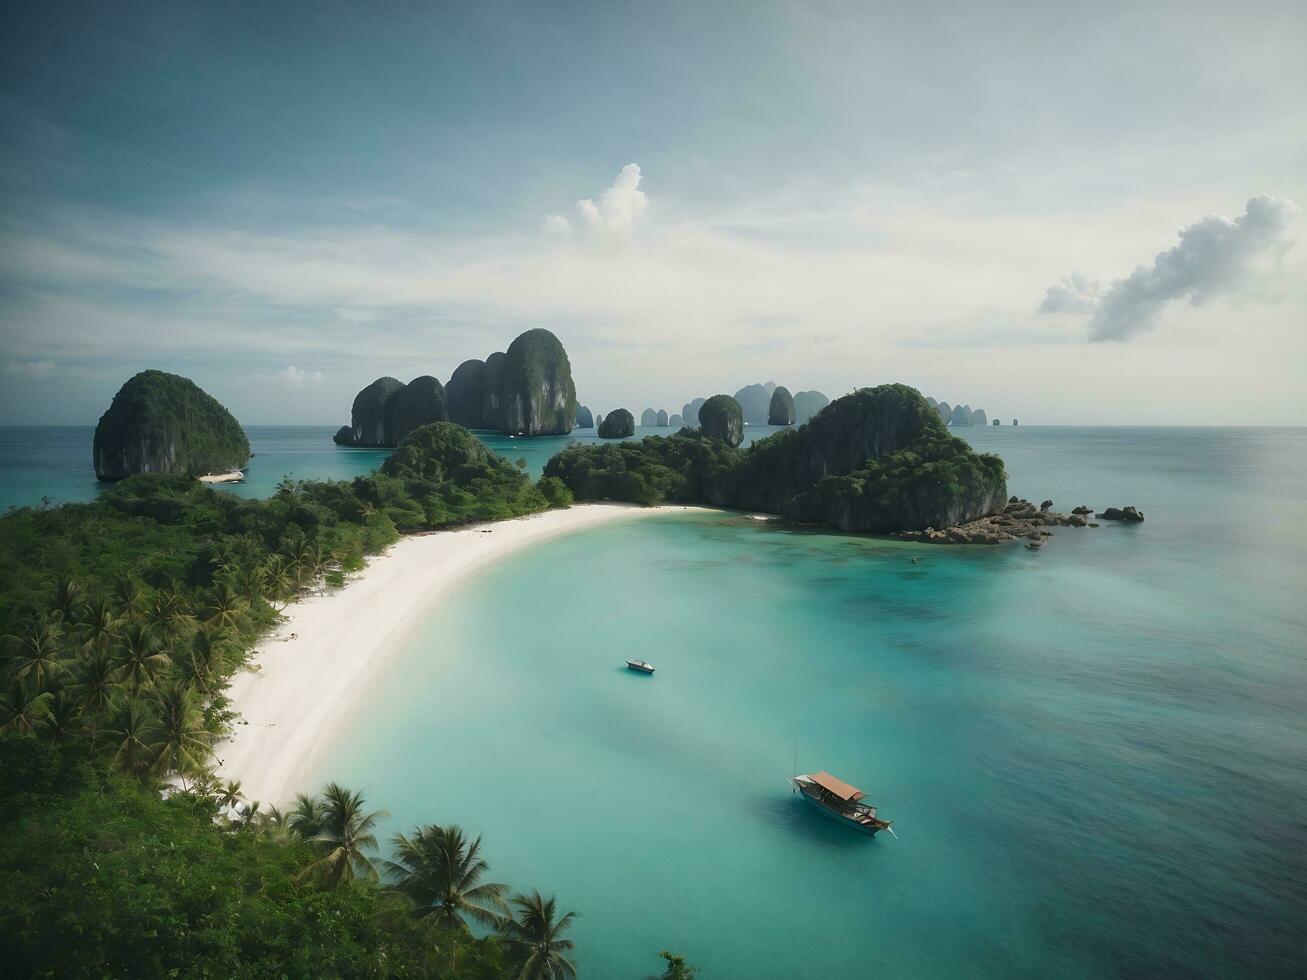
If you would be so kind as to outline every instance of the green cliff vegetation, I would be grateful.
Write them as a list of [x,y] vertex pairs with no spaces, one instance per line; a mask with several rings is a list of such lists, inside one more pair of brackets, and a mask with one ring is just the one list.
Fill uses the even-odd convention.
[[531,436],[546,434],[566,434],[571,430],[575,416],[576,396],[568,356],[560,341],[553,333],[544,329],[531,329],[514,339],[506,352],[502,376],[501,431]]
[[785,386],[778,386],[772,393],[768,414],[768,425],[784,426],[793,425],[796,420],[796,411],[795,400]]
[[899,384],[860,390],[835,401],[804,426],[762,439],[741,451],[715,434],[724,427],[718,417],[730,408],[710,398],[701,411],[702,431],[683,429],[671,437],[652,437],[618,446],[575,445],[550,459],[544,475],[561,479],[579,500],[614,499],[652,505],[660,502],[701,503],[767,511],[800,523],[822,524],[846,530],[878,532],[947,527],[999,510],[1007,499],[1003,463],[997,456],[977,454],[965,442],[948,434],[941,419],[916,390]]
[[598,426],[597,433],[601,438],[625,438],[631,436],[634,431],[634,418],[631,412],[623,408],[618,408],[611,411],[601,419]]
[[[92,503],[14,510],[0,519],[0,930],[0,976],[516,976],[530,957],[553,956],[558,975],[567,976],[566,916],[533,891],[513,896],[500,886],[474,894],[478,848],[448,828],[419,828],[407,840],[442,840],[449,846],[408,852],[400,840],[391,841],[395,864],[381,863],[364,801],[337,786],[286,813],[240,801],[239,786],[216,787],[209,769],[211,748],[234,719],[223,690],[285,605],[313,589],[337,584],[406,528],[427,529],[516,515],[569,503],[572,495],[557,478],[532,482],[458,426],[437,422],[409,433],[382,471],[347,482],[287,481],[268,500],[245,500],[178,475],[141,474],[119,482]],[[491,926],[492,936],[474,939],[468,920]],[[419,862],[422,884],[402,872],[410,860]]]
[[99,480],[117,480],[139,473],[173,473],[195,476],[229,472],[246,466],[250,457],[248,441],[238,422],[222,405],[185,377],[148,369],[133,376],[122,386],[97,424],[93,441],[94,469]]

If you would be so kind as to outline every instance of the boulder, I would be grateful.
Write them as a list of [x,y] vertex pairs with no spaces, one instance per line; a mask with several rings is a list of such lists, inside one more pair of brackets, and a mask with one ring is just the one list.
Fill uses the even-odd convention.
[[776,426],[787,426],[795,424],[796,418],[796,409],[795,402],[789,391],[783,386],[779,386],[773,391],[768,412],[768,424]]
[[619,408],[611,411],[603,418],[598,428],[598,435],[603,438],[623,438],[631,436],[634,431],[634,417],[629,411],[623,408]]
[[1100,520],[1108,520],[1128,522],[1141,522],[1145,519],[1143,514],[1135,506],[1127,506],[1123,508],[1110,507],[1096,515]]
[[736,399],[724,394],[720,394],[708,398],[700,410],[700,423],[704,435],[721,440],[731,447],[738,447],[743,439],[744,417],[742,407]]
[[830,399],[820,391],[813,390],[811,391],[800,391],[794,395],[795,413],[795,423],[799,425],[805,424],[814,416],[830,404]]
[[384,409],[384,424],[385,446],[395,446],[407,434],[420,426],[435,422],[449,421],[444,388],[437,379],[431,376],[422,376],[414,379],[395,392],[387,399]]
[[354,446],[352,427],[347,425],[340,428],[333,437],[333,442],[338,445],[350,446]]
[[464,362],[454,371],[445,387],[445,396],[449,420],[470,429],[484,428],[483,409],[486,364],[478,359],[471,359]]
[[1051,509],[1053,505],[1053,501],[1050,499],[1045,499],[1040,505],[1040,511],[1047,511]]
[[178,473],[196,477],[231,472],[247,466],[251,455],[248,440],[239,423],[225,407],[187,378],[153,369],[138,373],[124,383],[97,424],[93,438],[93,462],[97,480],[116,480],[139,473]]
[[1073,509],[1072,514],[1077,515],[1088,515],[1094,512],[1092,509],[1084,505],[1080,505]]

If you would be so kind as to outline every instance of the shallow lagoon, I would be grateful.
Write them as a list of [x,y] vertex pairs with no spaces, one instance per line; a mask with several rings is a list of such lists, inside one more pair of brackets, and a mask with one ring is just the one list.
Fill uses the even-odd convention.
[[[1014,492],[1063,506],[1137,503],[1149,516],[1144,526],[1059,531],[1044,550],[951,548],[787,531],[740,516],[677,515],[589,531],[532,549],[475,577],[432,616],[353,710],[357,722],[315,767],[391,810],[387,830],[453,820],[484,834],[494,879],[553,892],[582,915],[575,932],[584,974],[631,978],[655,972],[661,947],[685,952],[711,976],[954,975],[1291,975],[1302,953],[1307,805],[1307,643],[1307,507],[1298,491],[1307,477],[1307,433],[1302,430],[1035,429],[967,431],[972,442],[1005,455]],[[869,791],[901,836],[858,837],[810,812],[787,792],[797,730],[800,769],[827,768]],[[656,663],[653,679],[620,668],[627,655]]]

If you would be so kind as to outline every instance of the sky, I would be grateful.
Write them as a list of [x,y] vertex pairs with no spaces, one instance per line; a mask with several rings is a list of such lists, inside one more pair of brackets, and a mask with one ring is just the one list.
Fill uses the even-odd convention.
[[456,3],[48,3],[0,7],[0,419],[9,424],[93,424],[125,379],[148,366],[188,375],[248,424],[347,423],[353,394],[379,375],[448,377],[461,361],[502,350],[524,329],[550,328],[568,349],[580,400],[595,409],[676,410],[689,399],[766,380],[834,395],[891,380],[1022,423],[1307,425],[1307,57],[1307,3],[1178,3]]

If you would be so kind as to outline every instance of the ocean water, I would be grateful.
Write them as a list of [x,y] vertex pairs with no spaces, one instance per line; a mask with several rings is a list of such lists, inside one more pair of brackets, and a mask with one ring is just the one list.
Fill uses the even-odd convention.
[[[46,498],[53,504],[94,500],[104,486],[95,480],[92,458],[93,426],[33,427],[0,427],[0,513],[12,506],[37,506]],[[254,456],[247,468],[245,483],[219,485],[223,489],[247,498],[271,496],[282,479],[349,479],[375,470],[390,453],[385,449],[362,449],[336,446],[332,441],[336,426],[245,426]],[[570,436],[555,436],[520,439],[489,432],[478,432],[478,436],[492,449],[511,460],[526,459],[528,473],[538,479],[548,459],[571,442],[611,441],[598,439],[594,429],[576,431]],[[775,426],[746,427],[746,444],[779,430]],[[671,434],[672,428],[637,428],[633,438]]]
[[[386,833],[428,822],[456,822],[483,835],[492,879],[544,891],[581,913],[574,931],[583,976],[632,979],[658,973],[660,948],[685,952],[707,977],[902,977],[1297,976],[1307,960],[1307,503],[1307,430],[1004,428],[963,433],[1006,458],[1012,492],[1069,507],[1137,504],[1148,516],[1144,525],[1059,530],[1043,549],[932,546],[784,529],[740,515],[679,514],[607,526],[539,545],[469,578],[365,689],[341,735],[317,762],[313,783],[339,778],[390,811]],[[900,835],[864,838],[821,818],[788,791],[796,750],[799,771],[826,769],[865,789]],[[628,655],[656,663],[652,679],[622,669]]]

